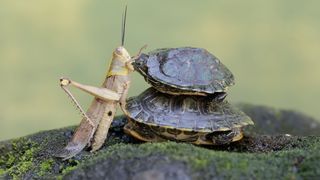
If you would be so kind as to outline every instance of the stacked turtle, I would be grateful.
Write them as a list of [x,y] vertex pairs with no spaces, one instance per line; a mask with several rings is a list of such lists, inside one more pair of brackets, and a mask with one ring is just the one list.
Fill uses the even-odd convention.
[[143,54],[135,61],[134,65],[135,69],[139,72],[152,87],[148,89],[138,96],[128,99],[126,107],[129,121],[125,128],[125,132],[141,140],[153,142],[168,140],[187,142],[204,145],[215,145],[224,144],[239,140],[243,137],[242,127],[253,124],[252,120],[242,112],[228,103],[225,99],[227,89],[234,84],[234,76],[220,60],[206,50],[201,48],[183,47],[181,48],[176,48],[158,49],[147,54]]

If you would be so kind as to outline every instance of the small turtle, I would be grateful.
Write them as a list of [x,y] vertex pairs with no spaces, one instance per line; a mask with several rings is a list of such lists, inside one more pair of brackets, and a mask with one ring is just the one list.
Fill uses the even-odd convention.
[[125,132],[143,141],[158,142],[158,141],[171,140],[186,142],[202,145],[217,145],[224,144],[239,140],[243,137],[242,127],[253,124],[252,120],[242,112],[231,106],[228,102],[223,100],[227,93],[215,93],[214,95],[204,96],[188,96],[184,95],[178,96],[161,93],[153,88],[149,88],[141,94],[139,96],[128,99],[126,107],[129,121],[124,128]]
[[138,72],[143,75],[147,82],[159,91],[166,93],[177,95],[203,95],[212,94],[216,92],[225,92],[229,86],[234,85],[234,75],[228,70],[226,66],[221,63],[220,60],[206,50],[201,48],[185,47],[180,48],[169,48],[159,49],[152,51],[147,54],[143,54],[137,59],[133,65]]

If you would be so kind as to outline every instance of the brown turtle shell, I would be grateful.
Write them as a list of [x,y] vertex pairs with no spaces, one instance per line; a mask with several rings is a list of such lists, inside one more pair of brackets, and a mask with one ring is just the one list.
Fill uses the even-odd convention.
[[226,131],[242,127],[248,125],[253,124],[252,120],[242,112],[228,103],[229,102],[220,99],[215,96],[183,96],[185,95],[178,96],[161,93],[153,88],[149,88],[137,97],[133,97],[128,99],[126,107],[129,118],[135,121],[151,126],[165,127],[171,129],[178,129],[183,131],[204,132]]

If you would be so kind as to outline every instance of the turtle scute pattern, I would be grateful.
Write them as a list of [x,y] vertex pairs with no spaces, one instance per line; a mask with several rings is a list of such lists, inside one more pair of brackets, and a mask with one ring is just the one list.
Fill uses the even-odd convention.
[[234,78],[232,73],[220,61],[220,60],[206,50],[201,48],[183,47],[179,48],[175,48],[159,49],[151,52],[146,55],[145,54],[138,59],[136,69],[145,77],[146,81],[153,85],[154,87],[163,92],[181,94],[185,93],[192,94],[192,92],[196,92],[212,94],[216,92],[222,92],[226,91],[228,87],[234,84]]
[[251,119],[242,112],[233,107],[226,101],[220,102],[216,102],[215,96],[208,96],[204,97],[200,96],[177,96],[161,93],[152,88],[149,88],[139,96],[128,99],[127,108],[129,113],[129,117],[138,122],[152,126],[157,126],[164,127],[168,129],[175,129],[183,131],[209,132],[222,131],[226,131],[252,124]]

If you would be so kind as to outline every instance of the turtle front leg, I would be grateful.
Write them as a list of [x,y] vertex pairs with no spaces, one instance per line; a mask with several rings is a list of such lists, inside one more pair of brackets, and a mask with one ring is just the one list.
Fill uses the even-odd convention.
[[243,138],[243,133],[241,129],[239,128],[235,128],[230,131],[226,131],[216,132],[212,133],[211,139],[214,145],[218,145],[227,144],[232,142],[237,141]]

